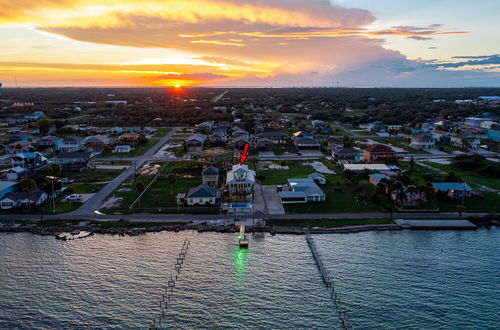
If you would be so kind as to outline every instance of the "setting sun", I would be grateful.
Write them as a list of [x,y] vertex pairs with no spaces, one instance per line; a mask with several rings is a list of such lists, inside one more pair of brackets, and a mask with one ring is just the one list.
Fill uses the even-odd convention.
[[179,88],[182,86],[179,84],[175,84],[174,86],[175,88]]

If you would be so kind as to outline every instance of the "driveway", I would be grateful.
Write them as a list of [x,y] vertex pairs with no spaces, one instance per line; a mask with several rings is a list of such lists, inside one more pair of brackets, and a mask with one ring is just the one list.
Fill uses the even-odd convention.
[[275,215],[281,215],[286,214],[276,189],[276,185],[258,185],[258,188],[256,185],[256,190],[255,207],[256,211],[261,211],[266,214]]

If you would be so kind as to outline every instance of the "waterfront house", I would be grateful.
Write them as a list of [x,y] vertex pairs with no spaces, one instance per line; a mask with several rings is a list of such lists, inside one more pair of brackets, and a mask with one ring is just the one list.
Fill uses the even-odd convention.
[[213,166],[208,166],[202,170],[202,183],[211,186],[215,187],[218,185],[219,175],[219,169]]
[[463,182],[437,182],[432,184],[436,193],[445,193],[448,197],[452,198],[456,198],[467,197],[471,196],[473,191],[471,187],[467,183]]
[[187,205],[191,206],[196,205],[215,205],[217,197],[218,191],[217,189],[213,187],[206,184],[201,184],[201,185],[191,188],[186,195]]
[[247,165],[241,165],[237,164],[232,166],[232,170],[228,171],[226,175],[226,187],[231,197],[238,199],[245,200],[253,197],[255,181],[255,171],[249,169]]
[[411,137],[411,140],[410,147],[420,150],[424,150],[433,149],[435,146],[435,141],[432,134],[426,132],[422,132]]
[[370,163],[381,163],[396,162],[396,153],[392,149],[387,146],[383,145],[373,145],[368,147],[363,150],[363,157],[365,162]]
[[29,152],[27,153],[18,153],[13,155],[11,159],[11,163],[12,167],[22,167],[31,172],[43,167],[47,165],[48,160],[44,157],[38,152]]
[[301,203],[316,202],[323,202],[326,200],[326,196],[322,189],[318,186],[314,180],[307,178],[309,179],[288,179],[288,186],[287,184],[288,191],[283,191],[279,193],[280,198],[283,204]]
[[26,208],[32,206],[39,206],[46,202],[48,198],[48,194],[38,189],[31,192],[17,191],[11,192],[3,196],[0,201],[0,206],[2,210],[7,210],[15,208]]

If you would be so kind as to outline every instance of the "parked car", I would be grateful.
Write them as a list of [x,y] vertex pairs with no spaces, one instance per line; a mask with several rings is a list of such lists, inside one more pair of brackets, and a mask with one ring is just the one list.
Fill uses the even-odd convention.
[[59,181],[59,183],[64,184],[69,184],[74,182],[74,180],[73,179],[65,178],[61,178]]
[[66,197],[67,202],[68,201],[78,201],[82,200],[82,195],[78,194],[73,194]]

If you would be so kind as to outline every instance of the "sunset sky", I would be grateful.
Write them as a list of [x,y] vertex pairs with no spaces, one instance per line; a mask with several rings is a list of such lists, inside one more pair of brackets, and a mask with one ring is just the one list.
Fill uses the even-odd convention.
[[176,85],[277,87],[296,86],[394,87],[451,87],[500,86],[500,0],[335,0],[122,0],[0,0],[0,81],[8,86],[50,86],[172,86]]

